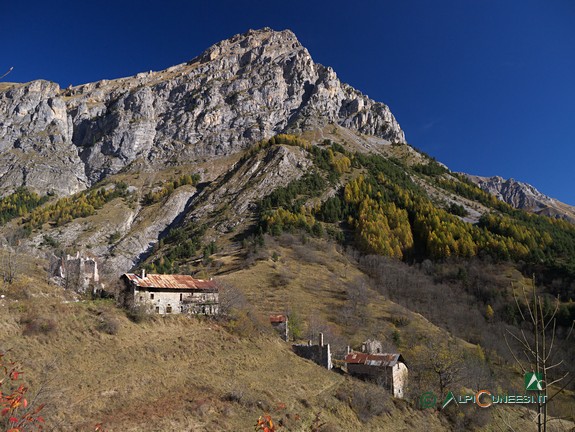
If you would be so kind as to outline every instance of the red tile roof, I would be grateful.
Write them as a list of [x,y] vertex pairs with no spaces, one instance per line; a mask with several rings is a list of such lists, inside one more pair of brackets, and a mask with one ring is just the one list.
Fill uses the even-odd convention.
[[399,361],[404,362],[400,354],[391,354],[387,353],[377,354],[371,354],[363,353],[353,352],[346,355],[344,361],[349,364],[364,364],[370,366],[393,366]]
[[212,280],[196,279],[188,275],[147,274],[143,278],[138,275],[130,273],[126,273],[124,276],[135,285],[141,288],[159,288],[189,290],[191,289],[217,291],[218,289],[217,284]]
[[270,318],[270,323],[280,323],[287,322],[287,318],[285,315],[281,315],[270,315],[269,320]]

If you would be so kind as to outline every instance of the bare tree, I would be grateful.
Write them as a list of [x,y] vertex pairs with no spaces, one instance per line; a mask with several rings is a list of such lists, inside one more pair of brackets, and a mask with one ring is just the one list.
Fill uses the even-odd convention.
[[368,308],[369,300],[369,291],[366,282],[363,278],[357,277],[346,285],[346,295],[347,299],[342,307],[340,317],[343,324],[349,327],[352,331],[356,330],[367,322],[369,312]]
[[[538,427],[538,432],[547,432],[548,414],[548,403],[567,387],[574,377],[568,378],[569,372],[555,374],[555,369],[563,364],[563,359],[559,360],[553,359],[557,347],[556,334],[556,315],[559,309],[559,299],[552,308],[546,307],[549,303],[536,294],[535,278],[533,275],[531,299],[524,287],[522,291],[524,304],[527,310],[523,310],[517,295],[514,296],[517,307],[523,320],[532,329],[530,334],[521,329],[518,335],[508,329],[508,334],[520,347],[520,354],[513,350],[506,335],[507,345],[516,362],[524,374],[528,372],[534,372],[542,377],[542,383],[537,384],[537,412],[535,420]],[[558,385],[559,389],[552,395],[547,394],[552,385]],[[571,326],[567,339],[571,336],[574,322]]]
[[221,280],[217,280],[218,291],[219,295],[219,313],[225,316],[231,314],[234,309],[238,310],[246,308],[248,303],[242,291],[236,286],[228,282],[225,282]]
[[452,390],[465,378],[464,370],[465,366],[464,361],[464,352],[455,339],[437,339],[433,338],[426,343],[417,345],[410,355],[410,375],[409,380],[410,394],[414,397],[419,397],[422,393],[433,389],[434,393],[444,397],[447,391]]
[[6,237],[4,242],[1,244],[0,267],[0,271],[3,281],[8,284],[12,284],[14,281],[19,269],[19,263],[17,257],[17,252],[19,244],[19,239],[14,235]]
[[2,252],[2,257],[0,266],[2,274],[2,278],[4,282],[8,284],[12,284],[16,275],[16,265],[15,252],[13,248],[9,246],[4,246]]

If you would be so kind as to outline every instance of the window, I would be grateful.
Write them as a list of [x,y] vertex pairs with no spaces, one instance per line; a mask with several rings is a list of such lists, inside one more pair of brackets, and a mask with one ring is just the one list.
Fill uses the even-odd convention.
[[160,308],[158,305],[156,308],[156,313],[160,313]]
[[171,305],[167,305],[166,310],[166,314],[168,314],[172,313],[172,309]]
[[154,293],[151,293],[150,295],[150,299],[153,300],[154,298]]
[[180,301],[184,300],[183,299],[183,295],[184,294],[180,293]]

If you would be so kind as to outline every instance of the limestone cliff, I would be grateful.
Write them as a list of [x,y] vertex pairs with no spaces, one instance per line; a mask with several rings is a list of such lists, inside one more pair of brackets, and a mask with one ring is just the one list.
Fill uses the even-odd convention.
[[372,100],[346,84],[341,83],[332,69],[316,63],[290,30],[278,32],[266,28],[238,35],[214,45],[192,61],[162,71],[141,73],[133,77],[99,82],[63,89],[56,84],[43,81],[2,86],[0,93],[0,194],[24,184],[42,193],[49,191],[64,195],[80,190],[133,164],[145,169],[228,155],[280,132],[312,130],[331,123],[391,142],[405,142],[404,134],[387,106]]
[[70,194],[85,188],[88,182],[84,170],[83,164],[78,154],[77,148],[73,143],[73,122],[58,85],[45,81],[36,81],[26,84],[9,86],[4,91],[0,91],[0,191],[10,190],[22,185],[27,185],[41,192],[55,191],[61,194]]

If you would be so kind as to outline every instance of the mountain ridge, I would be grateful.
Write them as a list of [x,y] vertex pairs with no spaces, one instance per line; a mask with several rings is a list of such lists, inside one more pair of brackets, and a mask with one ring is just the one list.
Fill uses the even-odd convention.
[[470,174],[463,174],[469,179],[485,191],[493,195],[516,208],[521,209],[537,214],[551,217],[564,219],[575,224],[575,207],[566,204],[544,194],[531,185],[511,178],[505,179],[499,176],[484,177]]

